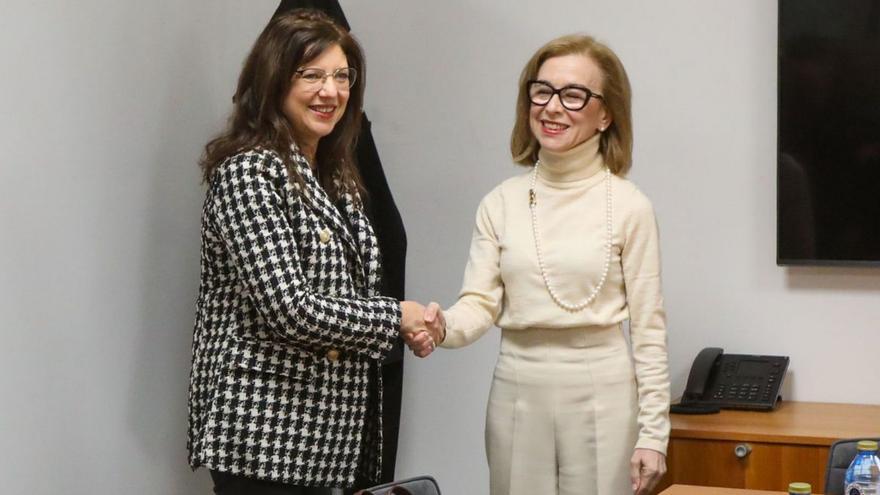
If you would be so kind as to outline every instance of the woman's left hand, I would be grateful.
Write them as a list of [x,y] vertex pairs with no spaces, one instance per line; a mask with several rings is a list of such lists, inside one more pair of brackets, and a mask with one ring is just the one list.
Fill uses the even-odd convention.
[[650,494],[666,471],[665,455],[655,450],[640,448],[636,448],[632,456],[630,471],[633,491],[635,495],[646,495]]

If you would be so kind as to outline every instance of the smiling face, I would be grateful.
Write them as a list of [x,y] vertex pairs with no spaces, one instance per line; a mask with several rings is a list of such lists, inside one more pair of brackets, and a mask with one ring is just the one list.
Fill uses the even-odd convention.
[[[562,152],[569,150],[591,138],[610,124],[611,119],[602,101],[597,98],[590,98],[586,106],[578,111],[568,110],[562,105],[557,94],[544,106],[531,104],[529,115],[530,129],[542,148],[549,151]],[[584,86],[594,93],[602,95],[603,91],[603,75],[597,64],[589,57],[580,53],[549,58],[541,66],[535,79],[546,82],[558,89],[569,85]]]
[[[283,112],[293,127],[295,140],[304,151],[314,152],[320,139],[332,132],[336,124],[343,117],[349,97],[350,89],[347,85],[338,85],[332,76],[316,83],[310,83],[295,74],[289,91],[284,101]],[[338,69],[348,67],[348,61],[340,45],[332,45],[313,60],[299,69],[314,68],[321,69],[327,74],[331,74]]]

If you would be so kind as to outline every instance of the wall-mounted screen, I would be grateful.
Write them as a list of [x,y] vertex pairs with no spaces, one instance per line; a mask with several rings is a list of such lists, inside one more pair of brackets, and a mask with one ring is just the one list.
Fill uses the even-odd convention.
[[880,265],[880,0],[779,0],[777,260],[780,265],[866,264]]

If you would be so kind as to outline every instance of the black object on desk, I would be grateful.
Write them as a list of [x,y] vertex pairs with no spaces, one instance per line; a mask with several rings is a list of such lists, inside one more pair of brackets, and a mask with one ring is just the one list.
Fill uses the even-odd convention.
[[779,393],[789,362],[789,356],[772,356],[725,354],[722,348],[704,348],[696,357],[690,371],[686,388],[680,403],[672,406],[669,412],[681,414],[705,414],[716,413],[721,409],[738,409],[768,411],[773,410],[781,397]]

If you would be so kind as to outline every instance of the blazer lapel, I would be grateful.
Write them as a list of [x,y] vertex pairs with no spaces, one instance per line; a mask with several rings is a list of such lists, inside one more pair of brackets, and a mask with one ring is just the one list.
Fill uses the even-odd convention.
[[[351,211],[355,209],[352,204],[351,199],[347,194],[343,198],[343,203],[348,219],[344,218],[339,210],[333,203],[325,190],[318,182],[308,161],[300,154],[298,149],[293,147],[293,159],[302,178],[307,190],[302,196],[303,202],[312,207],[330,226],[346,247],[351,255],[357,285],[365,288],[372,287],[368,278],[364,272],[364,264],[361,252],[362,247],[352,236],[353,230],[359,238],[361,229]],[[352,230],[347,227],[347,223],[353,226]]]
[[360,203],[347,192],[343,197],[343,204],[355,234],[359,251],[359,259],[361,263],[364,276],[364,286],[369,296],[378,295],[380,290],[381,271],[380,254],[377,237]]
[[304,201],[317,211],[331,226],[334,231],[353,252],[358,255],[358,249],[350,231],[346,226],[343,218],[339,210],[331,201],[325,190],[321,187],[316,178],[312,173],[311,168],[305,158],[296,150],[294,150],[293,158],[297,165],[298,170],[306,185],[307,189],[306,194],[303,194]]

